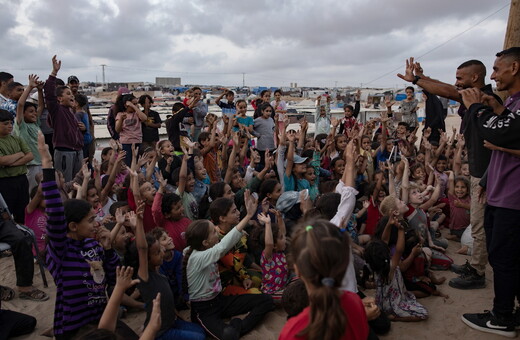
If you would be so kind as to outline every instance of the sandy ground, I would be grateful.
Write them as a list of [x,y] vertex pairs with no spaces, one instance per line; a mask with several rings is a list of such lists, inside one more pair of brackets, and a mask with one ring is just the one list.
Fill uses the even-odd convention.
[[[390,333],[381,339],[504,339],[502,337],[476,331],[463,324],[459,317],[464,313],[481,312],[492,307],[493,291],[492,269],[488,266],[486,273],[486,279],[487,285],[485,289],[464,291],[451,288],[445,283],[438,288],[451,297],[446,300],[439,297],[431,297],[419,300],[428,308],[430,317],[427,321],[416,323],[393,323]],[[16,298],[11,301],[2,303],[2,308],[21,312],[35,316],[38,321],[36,330],[31,334],[17,339],[50,339],[39,334],[52,326],[55,294],[55,288],[52,278],[48,272],[49,288],[43,288],[39,268],[35,264],[35,286],[44,290],[51,296],[51,300],[44,302],[32,302]],[[256,339],[269,340],[276,339],[286,320],[286,315],[280,308],[266,316],[264,322],[259,325],[243,339]],[[16,282],[14,264],[12,257],[0,259],[0,284],[14,288]],[[129,313],[123,320],[137,332],[141,329],[144,319],[144,313]],[[459,244],[451,240],[446,254],[454,259],[455,263],[462,264],[470,257],[456,254]],[[451,115],[446,121],[447,131],[451,131],[451,126],[459,127],[460,119]],[[457,276],[452,272],[436,272],[437,276],[445,276],[448,280]],[[365,295],[374,296],[374,290],[366,290]],[[182,315],[188,317],[187,312]]]

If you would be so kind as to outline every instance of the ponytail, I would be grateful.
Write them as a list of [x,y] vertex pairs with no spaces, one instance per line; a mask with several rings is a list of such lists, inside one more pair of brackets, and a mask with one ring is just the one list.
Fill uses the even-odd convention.
[[310,315],[309,325],[297,335],[304,336],[311,340],[318,339],[333,340],[341,338],[345,332],[347,324],[347,317],[341,305],[342,292],[340,287],[349,262],[349,240],[333,224],[325,220],[319,219],[305,222],[298,227],[293,235],[291,254],[300,274],[314,288],[309,293]]
[[189,295],[188,285],[187,274],[187,266],[189,258],[193,251],[193,248],[190,247],[186,252],[183,259],[183,263],[182,280],[182,289],[184,297]]

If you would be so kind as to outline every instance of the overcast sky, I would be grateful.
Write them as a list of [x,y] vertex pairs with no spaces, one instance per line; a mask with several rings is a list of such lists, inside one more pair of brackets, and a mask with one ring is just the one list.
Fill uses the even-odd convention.
[[154,82],[156,76],[182,77],[182,84],[241,85],[244,72],[246,86],[288,86],[295,81],[300,86],[361,86],[402,86],[403,82],[394,74],[403,71],[406,57],[427,54],[420,59],[426,74],[445,81],[454,82],[455,68],[468,59],[481,59],[488,68],[488,80],[495,53],[502,50],[509,11],[509,0],[448,0],[426,1],[402,0],[387,1],[367,0],[322,1],[293,0],[0,0],[0,47],[0,70],[12,73],[17,81],[27,84],[27,75],[34,72],[45,79],[51,69],[51,57],[56,53],[63,63],[59,76],[64,79],[73,74],[83,81],[101,81],[101,64],[106,64],[106,80],[112,82],[141,81]]

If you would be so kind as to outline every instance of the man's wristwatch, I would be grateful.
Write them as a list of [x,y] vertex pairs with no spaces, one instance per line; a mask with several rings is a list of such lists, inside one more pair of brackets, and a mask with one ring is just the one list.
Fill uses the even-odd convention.
[[412,82],[413,85],[416,85],[419,80],[422,79],[422,78],[416,75],[414,78],[414,80]]

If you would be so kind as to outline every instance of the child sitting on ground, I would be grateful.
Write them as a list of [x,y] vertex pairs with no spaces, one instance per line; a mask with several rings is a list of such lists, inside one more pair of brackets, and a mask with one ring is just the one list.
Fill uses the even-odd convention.
[[186,302],[188,299],[183,296],[182,289],[182,262],[183,256],[180,250],[175,249],[175,245],[166,230],[160,227],[156,227],[150,232],[159,242],[161,246],[164,250],[163,263],[160,267],[159,271],[162,275],[166,276],[170,284],[171,289],[174,295],[174,299],[176,304],[175,307],[178,310],[188,309]]
[[465,230],[470,223],[470,185],[468,180],[464,177],[454,177],[454,172],[449,171],[448,197],[450,205],[450,235],[446,236],[448,240],[460,240]]
[[289,273],[286,258],[284,251],[286,246],[285,225],[281,215],[277,216],[278,222],[277,226],[271,225],[271,218],[268,214],[260,213],[258,217],[259,222],[264,224],[265,232],[265,243],[261,258],[262,276],[262,284],[261,289],[262,293],[269,294],[273,297],[274,302],[280,302],[284,289],[288,282]]
[[[383,233],[382,240],[376,240],[369,243],[365,250],[365,260],[369,265],[374,274],[376,282],[376,302],[379,307],[384,313],[388,314],[389,319],[396,321],[422,321],[428,319],[428,312],[421,304],[417,302],[415,296],[406,290],[399,265],[405,246],[405,231],[401,221],[404,213],[408,211],[408,207],[400,200],[395,197],[387,196],[381,204],[381,209],[384,215],[389,216],[389,221],[386,225]],[[394,253],[391,257],[391,251],[387,243],[389,240],[392,229],[397,229],[397,241]]]
[[[191,304],[191,320],[196,320],[213,336],[220,339],[236,339],[253,329],[266,313],[275,308],[270,296],[262,294],[247,294],[235,296],[225,296],[221,294],[222,287],[218,270],[217,261],[233,247],[241,239],[243,229],[256,212],[257,202],[247,190],[245,196],[246,216],[231,230],[224,236],[220,242],[218,232],[213,223],[207,220],[198,220],[191,223],[186,232],[186,236],[188,247],[184,259],[184,275],[183,284],[185,292],[189,293]],[[222,319],[248,313],[244,319],[233,317],[228,325]]]
[[206,338],[204,330],[197,324],[185,321],[177,317],[174,307],[175,303],[174,296],[167,278],[158,272],[163,263],[163,258],[164,254],[163,249],[159,241],[151,235],[145,235],[143,227],[142,215],[144,210],[144,202],[138,206],[136,213],[137,217],[136,234],[136,246],[138,253],[139,260],[138,275],[139,282],[137,286],[146,305],[147,316],[145,322],[145,328],[150,320],[152,312],[153,300],[158,294],[161,294],[161,327],[157,335],[159,339],[198,339],[203,340]]
[[341,339],[367,339],[369,332],[367,318],[362,301],[355,293],[341,290],[341,284],[349,262],[349,250],[336,226],[325,220],[310,220],[302,223],[296,228],[291,245],[291,252],[296,273],[305,284],[308,294],[309,306],[296,316],[288,320],[279,337],[279,340],[294,339],[303,332],[307,338],[332,340]]
[[157,226],[165,229],[170,237],[172,237],[175,248],[182,250],[186,247],[186,242],[184,237],[185,231],[191,222],[192,221],[184,216],[184,208],[180,196],[173,193],[164,194],[164,191],[167,184],[166,180],[160,175],[158,175],[160,186],[154,198],[152,209],[153,218]]

